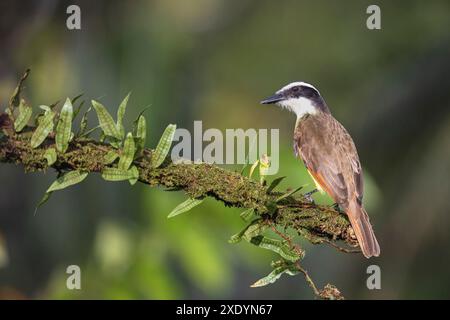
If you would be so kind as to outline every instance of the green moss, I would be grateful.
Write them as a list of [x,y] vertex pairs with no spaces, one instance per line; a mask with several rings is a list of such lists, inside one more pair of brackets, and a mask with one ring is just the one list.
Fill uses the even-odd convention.
[[[139,168],[139,181],[154,187],[159,186],[184,190],[188,196],[193,198],[210,197],[222,202],[227,206],[247,208],[253,208],[256,214],[274,222],[278,226],[294,229],[313,243],[320,243],[326,240],[342,240],[352,245],[356,242],[351,233],[350,225],[346,216],[330,207],[312,204],[305,200],[301,195],[288,197],[276,204],[276,200],[281,194],[277,192],[267,193],[266,187],[235,172],[232,172],[211,164],[174,164],[167,160],[158,168],[153,168],[151,164],[152,150],[145,150],[142,157],[133,163]],[[0,142],[0,161],[22,165],[27,172],[40,171],[49,169],[44,156],[46,149],[55,147],[54,136],[50,135],[39,148],[33,149],[30,145],[30,139],[32,132],[32,128],[27,128],[20,134],[11,134],[2,138]],[[104,158],[107,153],[116,149],[108,144],[84,138],[75,139],[71,142],[67,151],[63,154],[58,154],[57,161],[51,166],[58,171],[81,170],[89,172],[101,172],[105,166]]]

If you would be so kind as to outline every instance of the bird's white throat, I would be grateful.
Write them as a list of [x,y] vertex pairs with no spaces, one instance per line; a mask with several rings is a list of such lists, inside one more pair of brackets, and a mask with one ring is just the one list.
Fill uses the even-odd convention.
[[307,114],[314,114],[318,112],[317,108],[312,104],[311,100],[303,97],[298,97],[300,98],[292,98],[281,101],[278,104],[283,107],[295,113],[297,117],[297,120]]

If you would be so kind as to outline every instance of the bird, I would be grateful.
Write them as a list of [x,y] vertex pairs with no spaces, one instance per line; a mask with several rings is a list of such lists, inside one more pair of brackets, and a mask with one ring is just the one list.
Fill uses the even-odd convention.
[[380,256],[380,247],[376,238],[367,213],[363,205],[363,196],[364,192],[362,168],[354,141],[344,126],[333,117],[327,104],[317,89],[311,84],[299,81],[291,83],[283,87],[271,96],[261,101],[261,104],[275,104],[294,113],[297,118],[294,131],[293,144],[296,157],[300,157],[314,182],[318,191],[327,193],[334,201],[347,215],[355,234],[363,255],[367,258]]

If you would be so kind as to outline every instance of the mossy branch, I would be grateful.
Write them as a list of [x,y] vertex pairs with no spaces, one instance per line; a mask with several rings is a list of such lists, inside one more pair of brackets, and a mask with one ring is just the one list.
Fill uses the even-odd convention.
[[[277,265],[283,272],[289,270],[288,274],[303,273],[316,295],[322,298],[341,298],[339,291],[329,284],[322,290],[318,290],[305,270],[301,268],[299,261],[305,252],[297,245],[292,243],[288,230],[293,230],[314,244],[327,243],[339,248],[335,242],[340,241],[352,247],[357,245],[352,229],[346,216],[333,207],[313,203],[299,193],[283,197],[284,193],[274,190],[237,172],[229,171],[212,164],[174,163],[167,159],[160,165],[155,167],[154,162],[155,150],[144,149],[132,160],[132,166],[138,169],[138,181],[153,187],[160,186],[174,190],[183,190],[190,198],[199,199],[210,197],[222,202],[227,206],[253,210],[257,222],[261,228],[272,228],[298,256],[294,263],[284,266]],[[0,139],[0,162],[22,166],[26,172],[48,171],[51,167],[60,173],[76,171],[88,173],[103,173],[108,168],[115,168],[115,164],[105,161],[108,155],[120,152],[117,147],[118,140],[108,143],[86,138],[81,135],[72,139],[64,153],[58,153],[56,161],[50,163],[46,157],[48,150],[56,148],[55,133],[51,132],[38,147],[32,147],[30,142],[36,127],[26,126],[18,133],[15,128],[12,116],[19,97],[15,96],[10,101],[9,113],[0,113],[0,131],[3,135]],[[250,237],[249,242],[258,245],[254,239],[263,240],[258,233],[258,237]],[[20,93],[21,82],[16,91]],[[244,232],[238,237],[245,236]]]
[[[300,194],[291,196],[278,203],[276,212],[272,215],[268,215],[269,209],[267,205],[274,202],[283,193],[277,192],[267,193],[267,187],[236,172],[229,171],[212,164],[188,164],[184,163],[176,164],[166,161],[161,167],[153,168],[151,164],[152,150],[146,149],[143,156],[133,161],[139,171],[139,182],[152,186],[161,186],[173,189],[184,190],[188,196],[193,198],[212,197],[230,207],[252,208],[266,219],[275,222],[277,226],[284,228],[290,227],[316,244],[324,242],[342,240],[352,246],[356,244],[353,233],[347,218],[333,207],[312,203]],[[8,115],[0,114],[0,128],[10,133],[3,136],[0,140],[0,162],[23,166],[26,172],[45,171],[52,168],[59,172],[78,170],[91,173],[101,173],[105,167],[112,167],[104,163],[104,159],[107,153],[116,150],[108,144],[85,138],[74,139],[65,153],[59,155],[55,163],[49,166],[44,155],[48,148],[54,147],[55,141],[53,137],[47,138],[39,148],[31,149],[30,142],[32,128],[28,128],[19,134],[13,133]]]

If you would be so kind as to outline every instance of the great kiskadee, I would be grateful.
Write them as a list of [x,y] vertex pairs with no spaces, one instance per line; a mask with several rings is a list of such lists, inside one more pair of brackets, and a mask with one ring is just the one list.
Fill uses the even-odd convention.
[[347,131],[332,115],[327,105],[317,89],[313,86],[304,82],[293,82],[283,87],[270,97],[260,102],[264,104],[276,104],[295,113],[297,117],[294,133],[294,149],[296,156],[300,156],[316,185],[318,190],[326,192],[347,214],[362,251],[365,257],[379,256],[380,248],[374,233],[367,214],[363,206],[363,178],[362,169],[354,142]]

